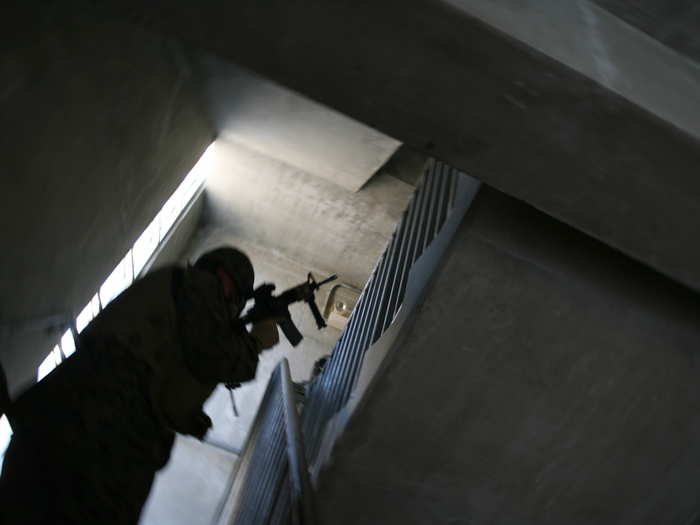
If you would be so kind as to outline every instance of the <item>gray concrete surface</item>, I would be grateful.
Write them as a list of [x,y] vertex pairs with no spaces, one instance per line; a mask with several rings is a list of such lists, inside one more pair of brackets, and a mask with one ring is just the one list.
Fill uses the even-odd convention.
[[203,96],[209,116],[220,137],[296,167],[303,171],[331,181],[351,191],[357,191],[366,183],[398,148],[399,142],[335,111],[221,59],[207,55],[193,57],[194,67],[203,86]]
[[[700,290],[700,249],[697,242],[700,211],[700,183],[695,173],[700,162],[700,146],[691,133],[697,133],[697,65],[683,61],[643,33],[616,20],[590,2],[460,2],[460,6],[438,0],[419,0],[408,3],[388,0],[362,4],[341,0],[326,2],[263,3],[212,0],[184,10],[184,2],[157,3],[147,7],[121,2],[115,9],[134,21],[146,15],[158,29],[228,58],[421,150],[430,152],[478,178],[594,236],[683,283]],[[553,58],[517,39],[524,33],[539,36],[553,49],[565,53]],[[577,64],[560,63],[572,54],[602,70],[592,79],[573,69]],[[607,75],[626,96],[636,95],[634,104],[601,82]],[[498,25],[497,17],[487,17],[484,10],[502,13],[509,24]],[[571,40],[580,35],[581,44]]]
[[335,273],[344,281],[357,287],[362,287],[412,195],[414,187],[387,173],[378,174],[358,192],[351,191],[294,167],[236,144],[221,140],[217,144],[217,167],[207,183],[207,205],[204,211],[204,220],[209,224],[223,226],[237,236],[279,253],[303,266],[308,266],[328,274]]
[[428,158],[425,154],[408,147],[402,146],[397,151],[387,162],[382,168],[382,172],[395,177],[415,187],[424,171]]
[[[584,0],[565,2],[557,0],[539,0],[535,2],[523,2],[519,0],[444,0],[449,4],[524,43],[551,58],[582,74],[695,137],[700,139],[700,65],[599,6],[599,2]],[[661,26],[673,19],[672,8],[654,17],[656,25]],[[697,26],[691,18],[683,21],[687,32],[697,31]]]
[[700,25],[700,5],[694,0],[675,0],[671,2],[660,0],[635,0],[631,2],[627,0],[593,0],[598,4],[635,27],[647,33],[655,39],[696,61],[700,60],[700,35],[697,30]]
[[[42,4],[42,9],[17,4],[2,11],[3,46],[0,55],[0,117],[4,128],[0,148],[4,168],[0,190],[0,225],[4,247],[0,268],[0,324],[11,324],[55,314],[76,315],[133,243],[212,140],[213,133],[194,94],[194,79],[177,44],[114,19],[105,19],[89,1]],[[34,331],[1,342],[0,357],[13,389],[35,378],[36,368],[61,335]]]
[[324,522],[338,525],[355,523],[412,524],[439,523],[468,524],[690,524],[700,515],[697,490],[700,479],[699,353],[698,296],[593,240],[500,193],[484,188],[474,202],[433,284],[385,370],[336,451],[334,465],[322,476],[317,500]]
[[228,488],[230,479],[237,460],[237,456],[189,437],[177,436],[169,464],[157,474],[151,493],[143,509],[139,523],[143,525],[174,525],[178,524],[197,525],[210,525],[216,514],[219,504]]

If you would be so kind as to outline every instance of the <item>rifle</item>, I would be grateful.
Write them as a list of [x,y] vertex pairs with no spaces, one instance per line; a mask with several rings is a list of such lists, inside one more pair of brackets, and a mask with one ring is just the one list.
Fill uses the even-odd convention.
[[303,301],[307,303],[319,329],[325,328],[326,324],[315,302],[315,292],[322,286],[336,279],[336,274],[318,283],[310,272],[306,281],[285,291],[276,297],[271,294],[275,289],[275,285],[271,283],[264,283],[253,291],[254,306],[241,318],[244,324],[255,323],[272,318],[278,319],[277,323],[292,346],[297,346],[303,337],[292,320],[288,307],[295,302]]

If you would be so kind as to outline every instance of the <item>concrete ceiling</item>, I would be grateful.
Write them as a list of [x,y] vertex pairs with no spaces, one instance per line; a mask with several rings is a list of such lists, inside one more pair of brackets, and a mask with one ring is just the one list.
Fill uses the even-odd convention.
[[[614,247],[694,289],[700,289],[700,181],[696,175],[700,159],[700,68],[677,52],[590,1],[452,0],[381,1],[359,4],[351,1],[270,3],[209,0],[194,7],[188,2],[114,3],[113,10],[138,22],[148,19],[155,28],[230,59],[314,99],[335,108],[411,146],[434,155]],[[686,33],[694,31],[691,17],[682,24]]]

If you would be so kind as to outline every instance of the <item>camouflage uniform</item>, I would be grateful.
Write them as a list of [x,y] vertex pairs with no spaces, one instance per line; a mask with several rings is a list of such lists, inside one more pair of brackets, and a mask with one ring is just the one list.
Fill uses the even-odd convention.
[[136,524],[157,470],[167,464],[176,432],[202,437],[211,423],[201,407],[219,382],[241,383],[254,378],[261,344],[235,321],[239,313],[225,300],[217,276],[199,269],[171,267],[157,271],[136,282],[101,313],[80,335],[79,350],[13,404],[9,414],[15,433],[6,454],[0,486],[0,523]]

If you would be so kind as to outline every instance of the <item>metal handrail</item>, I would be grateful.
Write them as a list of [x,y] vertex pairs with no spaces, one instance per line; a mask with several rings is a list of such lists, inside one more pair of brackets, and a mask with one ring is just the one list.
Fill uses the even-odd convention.
[[230,493],[217,521],[218,525],[265,525],[273,523],[292,523],[296,525],[314,525],[315,521],[313,499],[293,385],[287,359],[282,359],[273,372],[270,379],[235,472]]
[[291,513],[292,523],[296,525],[314,525],[314,514],[312,502],[312,494],[299,420],[296,404],[294,391],[287,359],[283,359],[281,363],[281,380],[285,413],[286,431],[289,467],[289,473],[291,493]]
[[[219,525],[243,525],[277,523],[311,524],[315,518],[309,474],[309,465],[316,474],[322,462],[321,448],[336,438],[326,434],[327,425],[348,403],[361,371],[365,354],[370,347],[379,340],[398,315],[406,296],[410,279],[414,289],[421,280],[411,277],[411,269],[439,236],[443,247],[450,234],[441,232],[447,221],[455,228],[474,196],[479,183],[440,161],[431,160],[410,204],[404,213],[358,300],[352,314],[323,371],[313,382],[307,392],[300,426],[287,360],[283,360],[272,375],[242,455],[230,495],[225,505]],[[430,251],[431,257],[439,257],[440,249]]]

